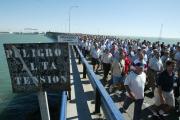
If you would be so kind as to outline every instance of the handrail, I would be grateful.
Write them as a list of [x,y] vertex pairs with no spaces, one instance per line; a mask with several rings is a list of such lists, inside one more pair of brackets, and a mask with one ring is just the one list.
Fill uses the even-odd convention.
[[85,66],[86,68],[87,74],[92,85],[94,89],[94,90],[98,90],[95,92],[98,92],[100,96],[102,103],[104,106],[104,108],[106,112],[108,118],[112,120],[124,120],[124,117],[123,116],[115,105],[113,101],[107,92],[104,87],[98,79],[97,79],[95,74],[92,68],[82,54],[77,46],[76,47],[76,48],[80,56],[82,62]]
[[61,94],[61,98],[59,99],[61,99],[60,104],[60,109],[59,120],[66,120],[66,114],[67,108],[66,110],[67,106],[67,92],[66,91],[62,91],[60,94]]

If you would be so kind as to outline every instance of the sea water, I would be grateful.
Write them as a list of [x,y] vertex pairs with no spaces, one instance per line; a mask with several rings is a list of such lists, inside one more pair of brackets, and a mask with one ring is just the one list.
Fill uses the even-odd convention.
[[[31,119],[36,120],[41,119],[40,117],[39,106],[37,97],[37,93],[13,93],[12,90],[11,81],[9,71],[5,54],[3,44],[8,43],[46,43],[53,42],[53,40],[49,38],[44,35],[30,34],[0,34],[0,120],[29,120]],[[48,100],[52,101],[58,98],[58,94],[50,93],[48,95]],[[49,104],[53,103],[55,102],[49,102]]]

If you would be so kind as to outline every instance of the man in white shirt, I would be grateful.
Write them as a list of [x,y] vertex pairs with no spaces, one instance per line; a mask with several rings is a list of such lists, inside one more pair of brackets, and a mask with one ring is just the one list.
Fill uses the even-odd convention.
[[111,68],[112,56],[112,55],[108,49],[106,48],[103,53],[101,57],[101,62],[102,60],[104,74],[103,78],[104,82],[107,82],[107,77]]
[[154,49],[153,54],[154,52],[154,57],[149,60],[148,68],[147,72],[148,82],[148,87],[152,88],[152,93],[154,93],[154,91],[156,83],[156,79],[158,74],[163,71],[164,67],[163,66],[162,60],[160,58],[160,54],[158,50],[156,49]]
[[143,63],[139,62],[135,64],[135,70],[130,72],[125,80],[125,83],[124,84],[127,92],[127,96],[124,102],[123,107],[122,109],[126,111],[132,102],[135,102],[134,111],[134,113],[133,120],[140,120],[140,116],[142,104],[143,104],[144,96],[144,91],[146,79],[146,75],[143,71],[144,67]]
[[99,63],[100,63],[99,60],[100,50],[95,42],[94,44],[91,48],[91,54],[92,60],[93,70],[97,73],[98,73]]

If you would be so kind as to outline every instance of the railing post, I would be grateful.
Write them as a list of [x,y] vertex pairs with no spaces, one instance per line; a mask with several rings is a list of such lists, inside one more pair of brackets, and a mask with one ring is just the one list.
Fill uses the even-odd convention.
[[59,120],[66,120],[67,106],[67,92],[65,91],[61,91],[60,95],[61,93],[61,97],[60,100],[61,98],[60,103],[60,109],[59,112],[60,110],[59,115]]
[[68,90],[68,95],[67,98],[68,96],[68,100],[71,100],[71,90]]
[[86,78],[86,67],[84,63],[83,64],[83,78]]
[[96,91],[95,95],[96,93],[95,100],[95,113],[100,113],[101,100],[100,95],[97,89],[96,89],[95,93]]
[[73,46],[75,53],[75,58],[78,59],[79,57],[79,55],[75,45]]
[[81,64],[81,58],[79,53],[78,56],[78,64]]
[[77,49],[79,49],[75,47],[77,46],[74,46],[74,50],[75,50],[76,57],[78,60],[78,64],[81,64],[81,58],[80,54],[79,54]]

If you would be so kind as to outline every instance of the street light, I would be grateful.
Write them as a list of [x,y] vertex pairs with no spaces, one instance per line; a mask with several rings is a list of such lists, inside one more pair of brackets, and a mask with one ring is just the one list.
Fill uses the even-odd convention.
[[74,8],[78,8],[80,6],[71,6],[69,9],[69,34],[71,31],[70,32],[71,25],[71,10]]
[[161,39],[163,27],[163,24],[161,24],[160,32],[159,37],[159,42]]

